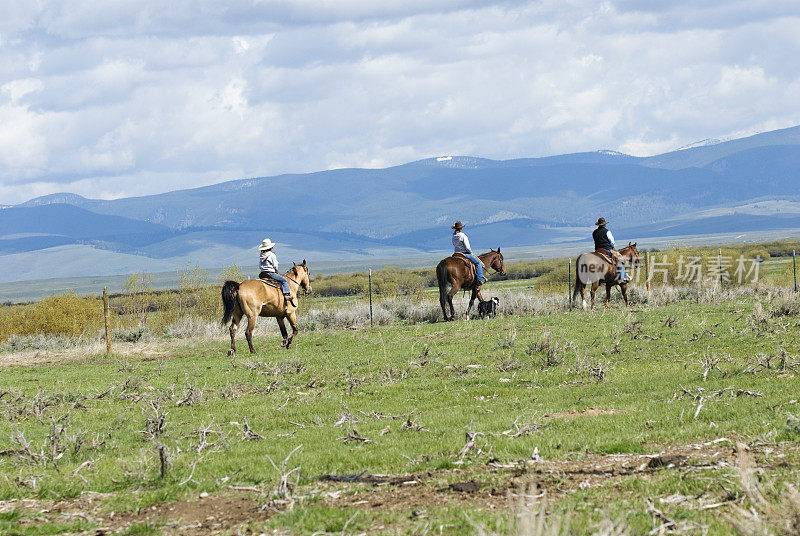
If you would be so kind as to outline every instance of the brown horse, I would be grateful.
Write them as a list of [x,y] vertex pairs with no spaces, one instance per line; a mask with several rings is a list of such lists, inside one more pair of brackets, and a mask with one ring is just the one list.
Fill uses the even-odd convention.
[[[440,296],[440,302],[445,320],[450,321],[455,320],[455,312],[452,299],[459,290],[463,289],[472,291],[468,307],[466,313],[467,319],[476,297],[483,301],[480,294],[481,284],[475,284],[475,272],[469,260],[464,257],[451,256],[441,260],[436,269],[437,278]],[[485,267],[489,267],[503,275],[507,274],[503,262],[503,257],[499,248],[478,256]],[[447,292],[447,284],[451,285],[451,290]],[[447,311],[446,306],[450,308],[450,316]]]
[[[231,346],[228,356],[235,356],[235,337],[238,326],[243,316],[247,316],[248,322],[245,332],[250,352],[255,353],[252,336],[258,316],[276,318],[283,338],[281,346],[289,348],[293,339],[298,332],[296,317],[296,307],[286,300],[279,288],[268,285],[259,279],[249,279],[240,284],[233,281],[226,281],[222,289],[222,299],[224,307],[223,326],[232,319],[230,327]],[[284,274],[296,304],[298,288],[303,288],[305,292],[311,292],[310,271],[304,259],[300,265],[293,263],[293,268]],[[287,319],[292,328],[292,335],[288,335],[283,319]]]
[[[608,259],[607,255],[596,252],[580,254],[576,262],[576,275],[575,288],[572,298],[573,302],[580,292],[583,310],[587,309],[587,304],[585,298],[585,287],[591,284],[591,307],[594,308],[596,291],[601,283],[606,284],[606,308],[610,306],[611,286],[619,285],[626,307],[630,306],[627,295],[627,282],[622,282],[617,279],[618,270],[616,262]],[[629,263],[634,267],[639,267],[639,254],[636,243],[629,242],[628,246],[618,251],[624,262]]]

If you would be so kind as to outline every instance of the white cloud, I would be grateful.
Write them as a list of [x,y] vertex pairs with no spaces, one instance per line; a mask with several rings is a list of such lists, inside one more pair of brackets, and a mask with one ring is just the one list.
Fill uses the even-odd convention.
[[369,2],[365,0],[220,2],[203,0],[144,5],[133,0],[100,5],[87,1],[10,3],[0,26],[0,202],[18,202],[39,194],[66,190],[90,196],[140,195],[236,178],[354,166],[376,167],[442,154],[470,154],[493,158],[534,156],[606,148],[642,155],[675,149],[699,139],[800,123],[800,37],[797,31],[800,7],[792,1],[623,1],[559,0],[482,2],[475,0]]
[[0,86],[0,93],[4,94],[7,97],[11,104],[15,104],[23,97],[33,92],[40,91],[43,87],[41,80],[33,78],[25,78],[8,82]]

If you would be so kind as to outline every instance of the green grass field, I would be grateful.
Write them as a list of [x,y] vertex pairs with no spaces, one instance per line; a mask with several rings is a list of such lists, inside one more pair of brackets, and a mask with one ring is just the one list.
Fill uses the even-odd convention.
[[[1,369],[0,390],[0,534],[114,533],[119,534],[361,533],[416,534],[523,533],[508,503],[534,483],[548,494],[548,524],[569,518],[568,533],[585,534],[605,521],[639,535],[672,521],[666,530],[730,535],[741,512],[755,501],[738,477],[734,443],[748,444],[773,513],[759,518],[774,528],[781,524],[785,482],[797,484],[800,399],[798,316],[770,316],[771,304],[741,297],[711,304],[684,301],[660,307],[562,312],[506,316],[488,320],[301,332],[292,351],[278,349],[278,336],[257,339],[257,356],[238,354],[235,368],[225,355],[226,337],[203,343],[165,346],[156,353],[124,358],[87,355],[52,366],[18,366]],[[361,475],[348,481],[332,481],[324,475]]]

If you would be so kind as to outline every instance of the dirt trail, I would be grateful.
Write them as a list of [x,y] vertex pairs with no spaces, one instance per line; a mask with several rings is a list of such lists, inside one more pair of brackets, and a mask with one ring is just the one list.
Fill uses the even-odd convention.
[[[303,505],[308,500],[336,508],[350,507],[408,512],[410,516],[425,516],[425,509],[462,504],[481,509],[495,510],[508,508],[508,497],[534,483],[554,496],[629,478],[641,478],[659,471],[689,472],[702,468],[719,468],[734,467],[736,462],[735,443],[737,438],[721,438],[713,441],[683,445],[669,445],[652,454],[573,455],[574,459],[530,460],[507,464],[492,462],[445,470],[437,470],[401,475],[353,475],[349,477],[321,478],[311,486],[312,490],[299,490],[295,505]],[[36,513],[37,522],[82,518],[93,521],[100,527],[94,534],[108,534],[127,531],[133,524],[150,522],[160,526],[164,535],[205,536],[252,526],[258,530],[272,516],[290,507],[287,502],[269,500],[269,488],[230,488],[211,494],[201,494],[191,499],[153,505],[136,512],[122,512],[111,515],[103,510],[102,503],[106,496],[91,493],[70,501],[13,500],[0,502],[0,512],[18,509]],[[749,448],[761,467],[768,471],[777,460],[782,460],[787,454],[800,455],[800,445],[793,443],[756,444]],[[785,461],[777,461],[778,466],[788,467]],[[492,480],[492,484],[481,479]]]

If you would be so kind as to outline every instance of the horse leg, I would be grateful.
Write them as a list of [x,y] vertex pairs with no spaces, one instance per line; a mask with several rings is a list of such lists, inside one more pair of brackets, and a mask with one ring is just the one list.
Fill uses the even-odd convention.
[[287,340],[285,347],[288,349],[294,338],[297,334],[299,330],[298,330],[297,326],[296,315],[294,311],[287,315],[287,318],[292,329],[292,333]]
[[248,315],[248,325],[245,331],[245,333],[251,355],[256,353],[252,340],[253,331],[255,328],[257,314]]
[[599,281],[594,281],[592,285],[590,293],[591,297],[591,308],[594,309],[595,305],[595,300],[596,292],[599,286]]
[[450,310],[450,314],[449,321],[455,321],[455,311],[453,303],[453,298],[457,293],[460,289],[460,286],[456,284],[453,284],[451,290],[447,293],[447,297]]
[[228,356],[231,357],[235,356],[236,349],[235,340],[236,333],[240,322],[243,315],[242,310],[237,303],[232,316],[232,320],[231,324],[229,328],[231,340],[231,347],[228,352]]
[[611,283],[606,283],[606,301],[605,306],[607,309],[610,307],[611,285]]
[[284,322],[284,318],[280,317],[276,317],[276,320],[280,329],[282,335],[282,339],[281,346],[283,347],[287,346],[288,331],[287,330]]
[[588,305],[585,298],[585,290],[586,286],[582,284],[581,284],[579,288],[576,288],[576,293],[575,291],[576,296],[579,292],[581,299],[581,306],[584,311],[588,309]]
[[627,295],[627,283],[624,283],[620,284],[621,293],[623,297],[625,304],[626,307],[630,307],[630,306]]
[[466,319],[469,320],[469,314],[472,307],[476,298],[479,294],[479,289],[473,289],[471,293],[471,297],[466,312]]

